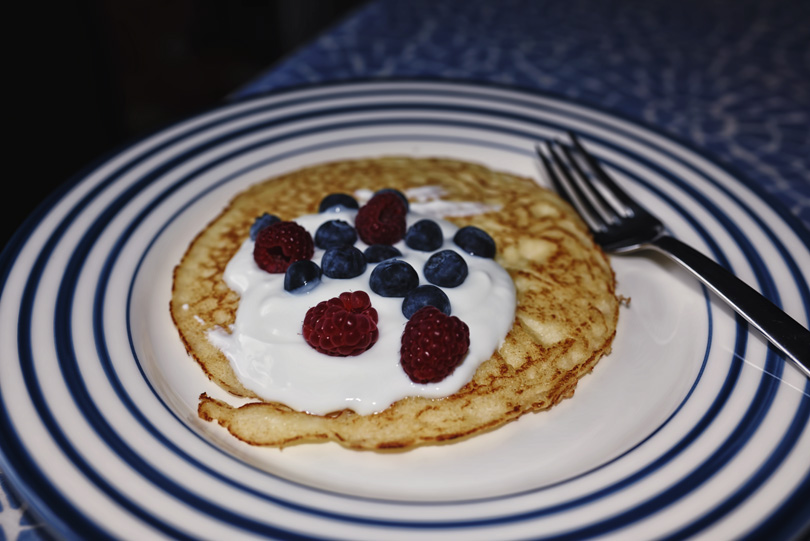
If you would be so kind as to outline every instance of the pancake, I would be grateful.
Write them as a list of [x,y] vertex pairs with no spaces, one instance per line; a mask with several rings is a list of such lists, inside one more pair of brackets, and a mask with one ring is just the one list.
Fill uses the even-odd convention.
[[[534,180],[493,170],[478,164],[443,158],[391,157],[325,163],[301,169],[254,185],[238,195],[193,241],[175,270],[170,312],[187,350],[210,379],[233,396],[235,400],[223,400],[201,393],[197,412],[203,420],[217,422],[237,438],[253,445],[279,447],[295,444],[333,441],[352,450],[406,450],[420,446],[458,441],[494,429],[529,413],[545,410],[573,395],[578,382],[609,352],[616,331],[619,309],[614,274],[607,259],[575,211],[554,193],[539,186]],[[234,321],[240,297],[223,282],[224,268],[246,238],[254,218],[268,211],[286,221],[317,212],[320,201],[329,193],[392,188],[402,191],[428,186],[441,188],[447,201],[479,202],[494,210],[465,216],[444,217],[458,226],[473,225],[487,231],[497,243],[496,261],[508,272],[515,284],[517,303],[513,324],[498,350],[478,367],[472,380],[453,395],[443,398],[405,397],[377,414],[361,415],[348,409],[322,416],[295,410],[283,404],[264,401],[240,382],[226,357],[206,337],[211,328],[227,329]]]

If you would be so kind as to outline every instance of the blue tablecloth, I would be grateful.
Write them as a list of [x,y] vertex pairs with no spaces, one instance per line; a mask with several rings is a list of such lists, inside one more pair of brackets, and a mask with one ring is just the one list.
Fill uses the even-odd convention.
[[[235,92],[229,100],[283,88],[353,79],[422,78],[478,81],[552,92],[648,124],[710,154],[764,190],[810,229],[810,2],[799,0],[692,0],[675,2],[666,0],[375,0],[363,6],[345,20]],[[9,493],[0,473],[0,541],[42,539],[44,530]]]
[[280,88],[342,80],[385,78],[432,78],[479,81],[536,89],[565,96],[654,126],[707,152],[772,193],[789,210],[810,227],[810,3],[799,0],[756,1],[692,0],[675,2],[660,0],[378,0],[370,4],[296,54],[240,89],[234,96],[242,97]]

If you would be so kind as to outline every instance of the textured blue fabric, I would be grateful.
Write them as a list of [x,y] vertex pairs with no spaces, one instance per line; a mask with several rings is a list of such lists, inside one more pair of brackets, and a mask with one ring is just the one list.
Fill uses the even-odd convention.
[[424,77],[504,84],[556,93],[649,124],[708,153],[762,187],[810,227],[810,2],[799,0],[743,1],[711,0],[501,0],[380,0],[369,4],[305,48],[258,77],[235,95],[241,97],[276,89],[323,82],[359,79]]

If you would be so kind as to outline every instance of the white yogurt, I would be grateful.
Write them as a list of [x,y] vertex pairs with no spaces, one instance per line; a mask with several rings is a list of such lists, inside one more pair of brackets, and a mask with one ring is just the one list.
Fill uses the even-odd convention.
[[[253,258],[254,241],[246,240],[227,266],[224,276],[227,285],[241,296],[231,333],[219,328],[209,331],[209,340],[225,354],[242,384],[266,400],[280,402],[294,409],[321,415],[349,408],[362,415],[381,411],[396,401],[409,396],[440,398],[454,393],[471,380],[476,368],[499,347],[512,325],[516,303],[514,284],[506,271],[492,259],[471,256],[456,246],[451,239],[458,228],[428,212],[441,226],[445,241],[441,249],[456,250],[468,263],[469,273],[464,283],[455,288],[442,288],[450,300],[452,313],[467,324],[470,330],[470,349],[464,361],[450,376],[436,384],[417,384],[412,382],[399,365],[401,336],[407,321],[401,310],[402,298],[388,298],[377,295],[369,286],[369,277],[376,264],[369,264],[364,274],[352,279],[334,279],[323,276],[320,284],[309,292],[297,294],[283,290],[284,274],[272,274],[259,269]],[[302,335],[302,323],[309,308],[344,291],[367,291],[378,314],[379,339],[369,350],[357,356],[333,357],[318,352],[307,344]],[[295,221],[313,235],[324,221],[339,219],[353,225],[356,211],[338,207],[325,213],[300,217]],[[413,211],[440,208],[452,215],[462,209],[469,212],[472,204],[430,201],[412,205],[407,220],[409,225],[426,216]],[[421,284],[428,284],[421,268],[433,252],[413,251],[401,241],[395,245],[418,273]],[[324,251],[316,247],[313,260],[319,264]],[[359,239],[356,245],[361,251],[367,246]]]

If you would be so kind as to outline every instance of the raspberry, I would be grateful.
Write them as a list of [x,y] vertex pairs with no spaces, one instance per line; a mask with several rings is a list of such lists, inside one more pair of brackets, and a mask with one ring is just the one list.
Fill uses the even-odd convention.
[[463,360],[468,351],[470,342],[468,326],[455,316],[448,316],[435,307],[428,305],[415,312],[406,325],[401,339],[400,363],[403,369],[414,383],[436,383],[450,375]]
[[409,207],[409,202],[406,196],[401,191],[391,188],[384,188],[376,191],[374,195],[377,195],[383,193],[392,193],[398,196],[401,200],[405,206],[406,212],[410,210]]
[[377,326],[378,313],[371,305],[369,295],[362,291],[342,293],[337,297],[321,302],[308,310],[303,323],[303,337],[311,347],[322,353],[333,356],[348,356],[359,355],[374,345],[378,341],[379,333]]
[[403,239],[406,231],[406,219],[407,209],[400,196],[390,191],[376,194],[358,211],[355,220],[355,227],[361,240],[369,245],[378,244],[391,245]]
[[312,238],[309,232],[295,222],[285,221],[278,221],[260,230],[256,238],[253,255],[255,261],[260,268],[270,273],[285,273],[290,264],[296,261],[311,259],[314,253],[314,246]]

